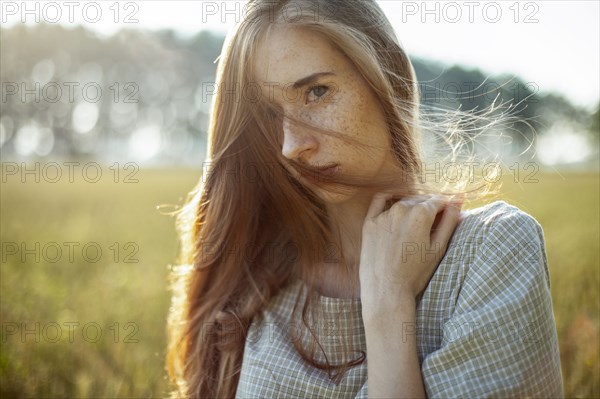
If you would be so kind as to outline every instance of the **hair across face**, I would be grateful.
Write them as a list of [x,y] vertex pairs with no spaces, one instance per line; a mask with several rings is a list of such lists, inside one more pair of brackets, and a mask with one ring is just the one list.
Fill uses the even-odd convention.
[[[272,28],[262,37],[255,56],[253,68],[257,84],[261,89],[261,98],[266,99],[282,116],[276,120],[280,125],[281,153],[286,160],[317,168],[337,165],[336,172],[358,177],[368,180],[373,178],[385,168],[389,168],[396,163],[392,154],[390,133],[379,99],[348,58],[321,35],[299,27],[291,27],[281,24]],[[314,180],[300,175],[301,183],[314,186]],[[328,200],[343,201],[343,195],[335,195]]]
[[[414,71],[407,56],[399,45],[391,25],[376,3],[368,0],[331,0],[257,1],[249,1],[249,18],[242,21],[228,37],[219,60],[218,84],[219,88],[211,114],[208,159],[217,161],[233,143],[247,149],[250,141],[254,147],[253,164],[266,165],[277,164],[277,168],[294,176],[308,189],[320,188],[314,193],[327,201],[341,202],[359,192],[367,196],[383,190],[397,191],[403,194],[411,192],[420,166],[419,131],[415,128],[419,101]],[[335,174],[321,174],[316,168],[339,163]],[[280,186],[283,180],[278,169],[278,175],[269,181]],[[317,177],[311,181],[303,180],[304,175]],[[290,16],[291,8],[297,11]]]

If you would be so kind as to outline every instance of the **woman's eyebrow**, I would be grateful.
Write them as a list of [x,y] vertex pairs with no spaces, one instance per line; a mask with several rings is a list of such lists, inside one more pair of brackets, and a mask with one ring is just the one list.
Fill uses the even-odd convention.
[[293,84],[293,88],[296,89],[300,88],[304,86],[308,85],[319,78],[325,76],[327,76],[336,75],[332,72],[317,72],[305,77],[298,80]]

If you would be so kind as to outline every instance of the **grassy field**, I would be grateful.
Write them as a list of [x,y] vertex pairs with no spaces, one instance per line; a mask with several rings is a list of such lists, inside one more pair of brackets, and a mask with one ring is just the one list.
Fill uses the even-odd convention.
[[[58,183],[34,182],[34,176],[26,176],[27,182],[11,176],[1,184],[1,223],[2,261],[0,272],[2,338],[0,362],[1,371],[0,396],[9,398],[50,397],[125,397],[148,398],[164,397],[168,386],[164,372],[165,322],[169,304],[169,294],[166,287],[167,265],[175,259],[178,247],[173,218],[164,214],[180,203],[199,177],[197,170],[166,171],[140,170],[136,176],[138,183],[115,182],[112,171],[105,171],[98,183],[87,183],[76,174],[73,184],[64,176]],[[538,176],[539,182],[515,184],[509,175],[505,180],[501,198],[533,215],[544,227],[551,277],[551,286],[560,345],[566,397],[600,397],[599,320],[599,176],[595,174],[571,174],[545,173]],[[157,205],[167,206],[158,211]]]

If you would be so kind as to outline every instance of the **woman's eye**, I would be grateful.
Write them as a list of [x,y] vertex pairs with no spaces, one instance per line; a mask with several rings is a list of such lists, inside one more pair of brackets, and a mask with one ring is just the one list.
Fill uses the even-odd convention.
[[306,103],[313,102],[317,102],[323,99],[323,98],[327,93],[329,91],[329,87],[324,85],[318,85],[310,88],[307,92]]

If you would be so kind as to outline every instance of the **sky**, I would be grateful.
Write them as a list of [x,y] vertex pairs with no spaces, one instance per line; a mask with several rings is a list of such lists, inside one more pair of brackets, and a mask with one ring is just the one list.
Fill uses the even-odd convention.
[[[539,88],[539,92],[559,91],[575,104],[594,110],[599,100],[600,94],[600,2],[596,0],[584,1],[422,1],[383,0],[378,2],[396,30],[399,40],[409,55],[437,60],[447,64],[459,64],[470,67],[477,67],[490,74],[505,73],[518,75]],[[2,25],[8,27],[17,24],[56,23],[71,27],[79,24],[105,35],[111,35],[123,27],[146,29],[172,29],[183,36],[189,36],[206,29],[226,33],[238,21],[246,16],[245,2],[233,1],[157,1],[153,0],[116,2],[110,0],[97,2],[77,1],[73,2],[5,1],[0,4]],[[290,19],[295,9],[290,8]]]

